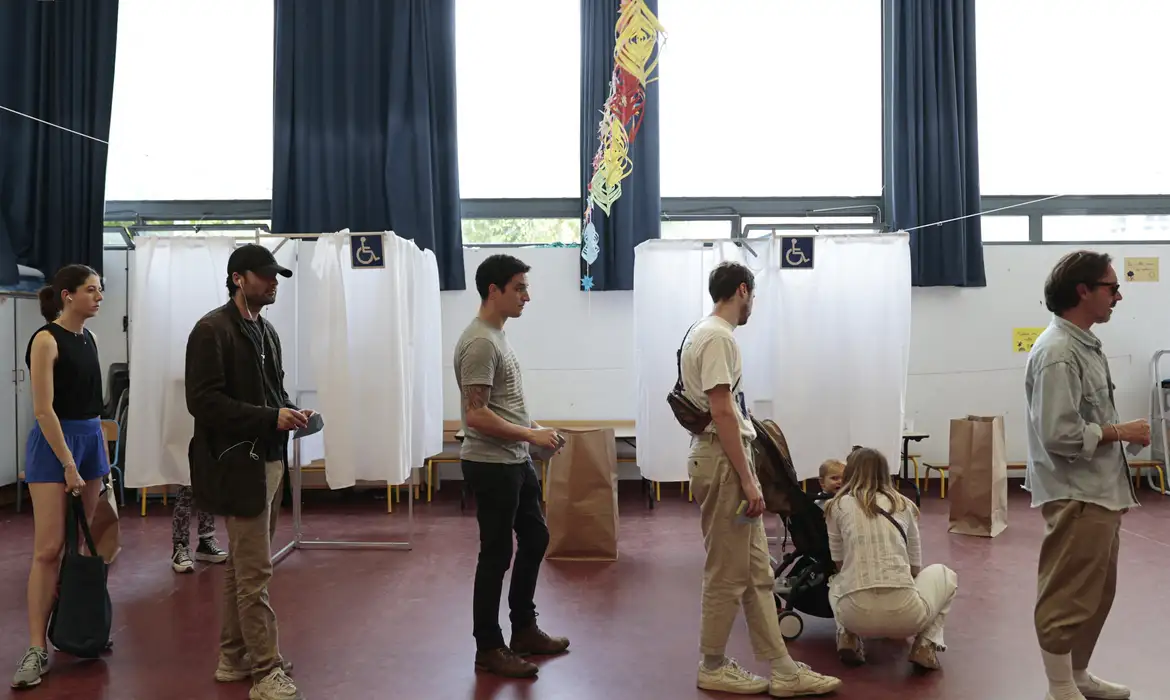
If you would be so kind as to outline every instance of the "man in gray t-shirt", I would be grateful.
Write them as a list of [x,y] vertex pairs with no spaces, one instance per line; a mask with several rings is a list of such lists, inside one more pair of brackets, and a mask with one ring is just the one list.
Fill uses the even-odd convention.
[[[461,394],[469,387],[490,387],[490,392],[486,392],[486,406],[499,418],[518,426],[531,426],[531,421],[526,407],[519,364],[503,330],[477,317],[471,321],[460,337],[455,352],[455,374]],[[461,445],[460,456],[463,460],[493,463],[523,463],[529,459],[529,445],[526,441],[497,437],[488,432],[480,431],[468,424],[466,404],[460,412],[465,437]]]
[[[528,299],[527,265],[511,255],[491,255],[481,263],[476,272],[476,287],[482,301],[479,312],[462,334],[454,351],[454,372],[461,395],[461,418],[464,436],[460,455],[465,483],[475,496],[481,545],[475,577],[473,599],[473,633],[477,647],[475,669],[507,677],[535,677],[539,668],[522,656],[560,654],[569,647],[569,639],[548,636],[536,624],[534,594],[549,535],[541,506],[541,487],[529,455],[529,445],[554,450],[562,443],[555,431],[541,427],[530,419],[525,402],[520,367],[503,330],[506,319],[519,317]],[[498,619],[504,577],[511,565],[512,573],[509,598],[512,641],[506,646]],[[511,561],[515,532],[515,562]]]

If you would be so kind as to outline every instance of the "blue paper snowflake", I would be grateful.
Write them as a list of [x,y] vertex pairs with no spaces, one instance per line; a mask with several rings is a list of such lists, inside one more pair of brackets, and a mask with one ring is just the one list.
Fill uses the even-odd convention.
[[594,282],[592,276],[587,275],[583,277],[581,283],[584,290],[589,291],[593,288]]

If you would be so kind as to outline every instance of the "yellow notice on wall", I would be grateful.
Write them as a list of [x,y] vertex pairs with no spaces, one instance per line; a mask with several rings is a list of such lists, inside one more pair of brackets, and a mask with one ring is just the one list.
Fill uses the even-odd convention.
[[1036,328],[1013,328],[1013,347],[1015,352],[1020,353],[1027,353],[1031,351],[1033,345],[1038,337],[1046,328],[1040,327]]
[[1159,282],[1159,258],[1155,257],[1128,257],[1124,259],[1126,280],[1132,282]]

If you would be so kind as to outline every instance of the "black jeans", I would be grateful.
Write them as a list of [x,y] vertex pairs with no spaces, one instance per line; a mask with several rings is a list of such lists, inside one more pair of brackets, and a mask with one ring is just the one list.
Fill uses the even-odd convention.
[[549,534],[541,507],[541,487],[533,464],[529,461],[517,464],[486,463],[462,460],[463,475],[475,498],[480,537],[480,549],[474,583],[473,604],[473,634],[480,651],[496,649],[506,646],[498,619],[504,576],[512,563],[514,531],[516,541],[515,558],[509,594],[510,619],[513,631],[534,624],[536,616],[534,597],[540,566],[549,542]]

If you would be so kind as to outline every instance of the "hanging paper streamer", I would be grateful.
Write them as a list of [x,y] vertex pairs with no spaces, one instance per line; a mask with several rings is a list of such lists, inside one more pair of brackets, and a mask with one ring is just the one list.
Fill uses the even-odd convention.
[[586,225],[582,235],[582,257],[588,265],[592,265],[597,259],[599,252],[599,236],[593,223],[590,220]]
[[646,85],[656,78],[651,77],[657,65],[657,52],[664,29],[644,0],[620,0],[619,15],[615,28],[614,66],[610,82],[610,93],[603,108],[598,130],[599,145],[592,162],[593,173],[587,188],[588,192],[582,225],[582,257],[587,267],[581,283],[585,292],[593,289],[593,279],[589,269],[599,256],[599,236],[592,221],[594,206],[609,216],[613,205],[621,196],[621,182],[632,172],[634,164],[628,153],[641,125],[646,95]]

